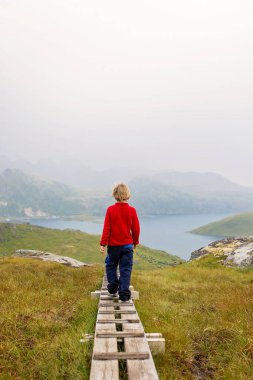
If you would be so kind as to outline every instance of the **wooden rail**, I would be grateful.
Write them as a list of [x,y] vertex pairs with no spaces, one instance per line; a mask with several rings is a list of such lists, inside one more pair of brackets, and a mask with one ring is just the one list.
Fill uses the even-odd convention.
[[[111,297],[106,290],[107,279],[105,274],[100,295],[94,340],[94,346],[91,367],[90,380],[121,380],[120,368],[127,372],[127,376],[128,380],[159,380],[144,330],[143,326],[136,310],[132,298],[129,303],[120,303],[117,297]],[[126,378],[126,373],[123,377]]]

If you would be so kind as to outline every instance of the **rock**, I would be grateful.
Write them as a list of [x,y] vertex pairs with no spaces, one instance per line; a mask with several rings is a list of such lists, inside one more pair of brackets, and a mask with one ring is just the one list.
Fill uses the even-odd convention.
[[216,257],[220,257],[223,264],[229,266],[233,265],[238,266],[246,266],[253,265],[253,237],[235,237],[233,238],[227,238],[220,240],[215,241],[211,243],[207,246],[195,251],[191,253],[191,257],[190,260],[199,259],[203,256],[208,254],[212,254]]
[[24,212],[25,216],[30,217],[44,217],[49,216],[49,214],[41,210],[33,211],[34,210],[30,207],[26,207],[28,208],[24,208]]
[[191,257],[190,260],[197,259],[205,255],[211,253],[205,248],[207,247],[203,247],[199,249],[194,251],[191,253]]
[[64,256],[60,256],[49,252],[34,250],[26,250],[20,249],[15,251],[15,252],[12,256],[14,257],[31,258],[39,259],[45,261],[55,262],[73,267],[78,268],[84,266],[91,266],[91,264],[88,264],[74,259],[69,257]]
[[244,245],[237,249],[233,252],[232,251],[224,262],[225,265],[230,265],[232,264],[240,266],[246,266],[253,265],[253,243],[249,243],[245,245]]

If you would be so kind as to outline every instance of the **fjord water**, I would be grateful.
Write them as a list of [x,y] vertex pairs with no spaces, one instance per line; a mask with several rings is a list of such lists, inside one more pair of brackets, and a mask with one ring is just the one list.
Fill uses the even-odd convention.
[[[158,216],[140,218],[141,228],[141,234],[140,243],[151,248],[160,249],[176,255],[186,260],[190,258],[191,252],[204,246],[215,240],[219,239],[218,237],[198,235],[189,233],[189,231],[202,225],[225,218],[229,214],[202,214],[200,215],[180,215]],[[95,222],[87,221],[71,221],[59,219],[37,219],[30,222],[33,224],[43,226],[48,228],[65,229],[75,229],[94,234],[101,234],[103,225],[103,220],[102,219]]]

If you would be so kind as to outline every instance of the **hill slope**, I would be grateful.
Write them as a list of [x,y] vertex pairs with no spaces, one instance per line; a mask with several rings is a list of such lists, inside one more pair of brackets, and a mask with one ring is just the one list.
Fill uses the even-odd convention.
[[241,270],[224,267],[208,258],[204,258],[200,261],[190,262],[174,268],[167,268],[150,272],[135,272],[133,278],[133,284],[140,292],[140,300],[137,305],[138,312],[144,325],[146,332],[161,332],[165,338],[167,343],[165,354],[154,356],[160,380],[173,379],[177,380],[210,379],[253,379],[252,359],[253,355],[253,341],[252,318],[253,312],[252,279],[253,269]]
[[[99,244],[100,236],[92,235],[76,230],[61,230],[51,229],[30,225],[0,223],[0,255],[11,255],[15,250],[22,249],[30,249],[47,251],[64,256],[68,256],[88,263],[98,263],[103,264],[106,257],[99,252]],[[178,264],[183,261],[181,258],[171,255],[166,252],[152,249],[143,246],[139,246],[135,252],[134,261],[135,267],[140,269],[162,267],[164,266]]]
[[[5,317],[0,319],[1,355],[0,378],[39,379],[55,378],[80,379],[89,379],[89,373],[92,344],[80,346],[81,332],[93,333],[97,309],[97,300],[90,300],[90,291],[97,289],[101,285],[102,279],[104,258],[98,251],[99,236],[88,235],[82,232],[69,230],[61,231],[26,225],[0,224],[0,254],[9,255],[17,248],[36,248],[74,257],[85,261],[102,263],[94,266],[76,269],[53,263],[47,263],[35,260],[0,257],[0,314]],[[136,255],[131,284],[140,292],[140,299],[136,305],[146,332],[162,332],[167,342],[165,354],[154,356],[160,380],[174,379],[178,380],[209,379],[236,379],[240,373],[240,379],[249,379],[253,377],[252,359],[253,355],[253,335],[251,327],[253,310],[252,281],[253,268],[245,270],[224,267],[214,259],[207,256],[198,261],[186,263],[173,267],[166,267],[169,262],[177,260],[162,252],[140,247],[140,252],[145,258]],[[164,269],[156,269],[166,257],[168,262],[163,264]]]
[[1,340],[0,351],[0,379],[18,379],[22,380],[33,379],[73,379],[80,380],[89,378],[89,364],[92,353],[91,345],[79,345],[82,332],[93,333],[97,311],[97,303],[90,299],[90,292],[100,287],[101,283],[103,270],[99,267],[84,267],[76,269],[53,263],[47,263],[30,259],[20,259],[0,258],[0,336]]
[[211,223],[193,230],[191,232],[198,234],[214,236],[230,237],[237,236],[253,236],[253,212],[249,212],[247,213],[243,213],[225,218],[219,221]]
[[30,216],[61,215],[67,215],[80,214],[86,211],[83,200],[77,192],[77,191],[65,185],[56,182],[39,179],[25,173],[18,169],[6,169],[0,176],[0,216]]
[[[139,271],[135,266],[131,282],[140,293],[140,300],[135,303],[146,332],[161,332],[166,340],[166,353],[153,356],[160,380],[227,379],[252,379],[253,336],[252,325],[253,304],[252,289],[252,269],[242,270],[224,267],[204,257],[201,261],[191,262],[173,268]],[[86,267],[77,269],[55,264],[26,259],[0,258],[0,335],[1,339],[0,352],[1,361],[0,378],[7,379],[65,379],[88,380],[92,347],[92,343],[81,345],[79,341],[82,333],[94,333],[94,328],[97,310],[97,300],[90,300],[90,292],[100,287],[102,280],[103,266]]]

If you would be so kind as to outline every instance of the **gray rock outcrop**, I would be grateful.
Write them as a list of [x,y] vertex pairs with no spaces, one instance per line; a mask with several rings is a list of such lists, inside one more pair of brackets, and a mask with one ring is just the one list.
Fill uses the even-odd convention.
[[91,266],[91,265],[74,259],[69,257],[63,256],[61,256],[48,252],[36,250],[28,250],[20,249],[15,251],[15,252],[12,256],[14,257],[31,258],[39,259],[45,261],[54,262],[58,263],[77,268],[84,266]]
[[235,237],[233,238],[227,238],[210,243],[208,246],[199,249],[191,253],[191,259],[189,260],[199,259],[205,255],[212,254],[216,257],[220,257],[224,265],[246,266],[253,265],[253,237]]
[[239,248],[229,254],[227,258],[224,262],[225,265],[234,264],[240,266],[246,266],[253,265],[253,242],[243,245]]

